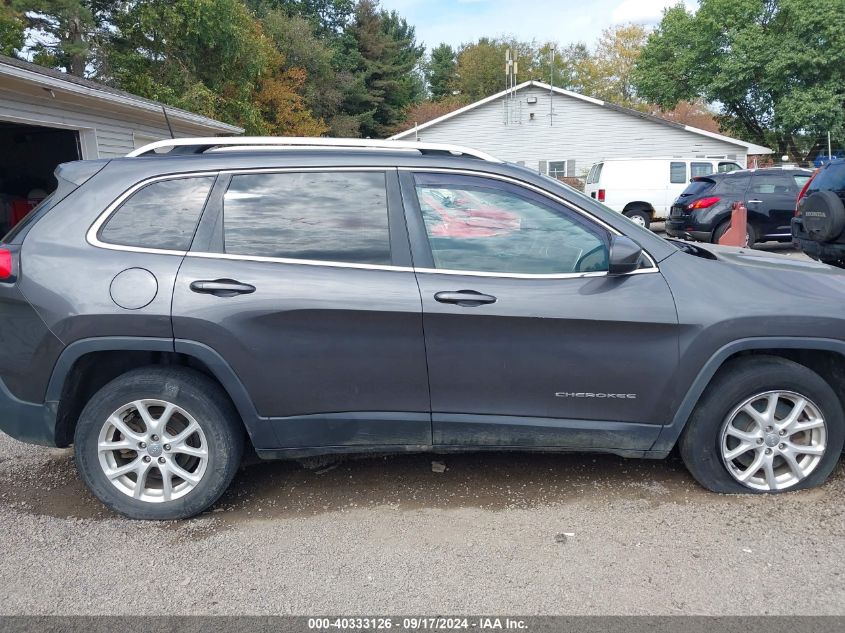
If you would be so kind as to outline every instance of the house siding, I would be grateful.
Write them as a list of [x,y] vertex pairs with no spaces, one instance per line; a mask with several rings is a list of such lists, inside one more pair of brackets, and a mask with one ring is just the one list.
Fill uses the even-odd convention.
[[[419,141],[457,144],[474,148],[510,162],[523,162],[528,167],[540,170],[541,161],[574,161],[574,176],[583,177],[593,163],[609,158],[682,157],[724,156],[745,164],[747,151],[744,147],[614,110],[573,97],[556,93],[552,96],[548,90],[535,86],[529,86],[517,92],[512,101],[510,123],[506,124],[504,103],[507,97],[499,98],[419,131]],[[415,140],[412,130],[397,137],[405,140]],[[538,99],[534,105],[527,102],[530,97]],[[554,106],[554,116],[550,118],[550,105]]]
[[[0,86],[0,121],[12,121],[24,124],[79,130],[84,158],[111,158],[123,156],[134,149],[134,134],[157,139],[171,138],[163,114],[143,111],[57,90],[52,92],[17,79],[4,78]],[[206,126],[189,124],[171,119],[176,137],[217,135],[219,131]]]

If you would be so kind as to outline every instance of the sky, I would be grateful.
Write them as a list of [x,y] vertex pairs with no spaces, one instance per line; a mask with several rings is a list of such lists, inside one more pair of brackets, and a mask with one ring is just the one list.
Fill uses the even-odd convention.
[[[397,11],[416,28],[417,39],[430,49],[443,41],[454,46],[475,40],[482,36],[497,37],[510,34],[520,40],[555,41],[564,45],[580,41],[592,45],[605,27],[620,23],[631,22],[653,26],[659,22],[664,8],[676,4],[677,0],[380,0],[383,8]],[[691,9],[698,3],[694,0],[683,0]]]

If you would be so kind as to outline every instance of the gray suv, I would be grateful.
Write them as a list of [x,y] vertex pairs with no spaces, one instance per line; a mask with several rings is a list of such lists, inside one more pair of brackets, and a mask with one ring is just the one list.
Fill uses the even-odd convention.
[[608,452],[630,457],[665,458],[675,446],[695,479],[718,492],[780,492],[822,484],[838,463],[845,435],[845,270],[751,251],[666,241],[559,182],[471,150],[419,143],[302,139],[179,139],[153,144],[120,159],[69,163],[57,169],[58,189],[0,244],[0,429],[21,440],[51,446],[74,446],[78,471],[92,492],[111,509],[137,519],[170,519],[192,516],[211,506],[231,483],[247,444],[262,458],[291,458],[334,453],[491,450]]

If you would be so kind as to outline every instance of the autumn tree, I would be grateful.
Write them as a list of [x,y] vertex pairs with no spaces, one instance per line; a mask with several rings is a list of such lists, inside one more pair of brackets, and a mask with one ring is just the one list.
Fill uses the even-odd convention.
[[562,47],[552,42],[547,42],[537,49],[533,75],[535,79],[548,83],[552,82],[554,86],[585,94],[593,91],[594,78],[590,52],[586,44],[582,42],[572,44]]
[[604,30],[599,39],[595,49],[587,64],[586,74],[590,77],[587,93],[591,96],[617,104],[632,107],[643,107],[643,100],[637,95],[633,79],[634,69],[649,34],[643,26],[635,24],[613,26]]
[[435,100],[428,100],[413,104],[405,109],[404,118],[391,132],[396,133],[410,129],[417,125],[421,125],[439,117],[443,116],[460,108],[467,104],[465,100],[457,96],[450,96]]
[[657,30],[648,40],[636,69],[634,80],[639,94],[666,109],[674,108],[680,101],[700,99],[719,106],[721,126],[740,137],[756,143],[775,147],[778,154],[786,154],[799,163],[809,160],[822,149],[828,130],[838,139],[845,137],[845,35],[842,0],[816,0],[809,11],[806,0],[702,0],[696,12],[690,12],[680,5],[667,10]]
[[510,49],[512,57],[517,63],[516,82],[521,83],[533,78],[535,62],[535,51],[532,43],[501,39],[480,38],[477,42],[461,46],[457,56],[455,88],[464,98],[471,101],[478,100],[505,89],[506,83],[505,67],[506,63],[506,51]]

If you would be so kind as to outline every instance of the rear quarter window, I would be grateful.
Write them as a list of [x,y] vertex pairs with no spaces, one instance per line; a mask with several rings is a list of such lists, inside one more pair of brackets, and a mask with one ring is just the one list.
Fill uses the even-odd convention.
[[208,176],[159,181],[144,186],[127,198],[109,218],[100,230],[98,237],[103,242],[116,245],[167,250],[187,251],[190,247],[196,227],[215,178]]

